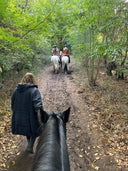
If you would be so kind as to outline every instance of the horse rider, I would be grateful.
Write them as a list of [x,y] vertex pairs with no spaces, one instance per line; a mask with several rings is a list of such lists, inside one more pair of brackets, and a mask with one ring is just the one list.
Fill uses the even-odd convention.
[[69,64],[70,62],[70,55],[69,50],[67,46],[68,45],[64,45],[63,50],[62,48],[62,53],[61,58],[64,56],[68,56],[69,60]]
[[57,55],[58,57],[59,51],[59,50],[56,45],[53,45],[52,51],[52,55]]

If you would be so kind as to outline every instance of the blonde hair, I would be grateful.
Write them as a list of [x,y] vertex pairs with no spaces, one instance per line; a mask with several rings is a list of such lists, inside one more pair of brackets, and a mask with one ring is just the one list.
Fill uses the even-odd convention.
[[31,73],[26,73],[23,77],[21,81],[21,84],[36,84],[36,81],[34,75]]

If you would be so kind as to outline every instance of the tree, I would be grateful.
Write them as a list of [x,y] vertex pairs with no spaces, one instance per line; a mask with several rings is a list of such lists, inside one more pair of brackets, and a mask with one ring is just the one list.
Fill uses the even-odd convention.
[[[115,1],[111,0],[109,2],[105,0],[101,1],[102,0],[97,0],[94,2],[86,0],[87,1],[81,1],[81,3],[79,6],[79,10],[77,10],[75,14],[73,15],[78,17],[77,18],[75,25],[75,29],[73,28],[71,35],[71,39],[73,46],[74,54],[78,57],[80,56],[80,52],[83,57],[87,64],[86,64],[89,81],[90,86],[91,85],[96,85],[96,82],[99,69],[100,62],[102,62],[104,58],[107,61],[105,62],[110,61],[114,59],[119,59],[120,63],[122,60],[118,58],[122,58],[120,54],[119,53],[119,49],[122,49],[123,54],[125,52],[125,60],[127,57],[127,25],[127,15],[126,13],[127,9],[125,4],[124,1],[118,0]],[[76,44],[76,40],[78,36],[77,32],[78,34],[79,33],[80,37],[81,38],[77,40],[77,47]],[[117,8],[119,12],[119,8],[120,10],[120,16],[116,14]],[[121,42],[124,39],[126,43]],[[123,12],[124,10],[125,8],[125,13]]]
[[109,0],[109,2],[106,0],[69,0],[65,1],[61,0],[52,0],[46,1],[31,0],[33,1],[23,0],[20,1],[16,0],[9,0],[4,3],[4,0],[1,0],[0,23],[1,28],[0,29],[1,36],[0,39],[1,44],[0,45],[1,58],[0,63],[0,75],[3,75],[3,72],[9,71],[16,63],[20,63],[24,66],[27,65],[27,67],[32,68],[34,61],[38,61],[40,54],[46,52],[50,55],[52,45],[57,44],[60,50],[65,43],[71,45],[73,54],[79,61],[80,57],[85,62],[89,83],[91,86],[96,85],[97,78],[101,62],[103,61],[108,62],[114,59],[119,63],[118,71],[123,72],[127,70],[127,52],[128,34],[127,30],[128,25],[127,22],[128,16],[127,7],[127,3],[124,3],[124,0]]

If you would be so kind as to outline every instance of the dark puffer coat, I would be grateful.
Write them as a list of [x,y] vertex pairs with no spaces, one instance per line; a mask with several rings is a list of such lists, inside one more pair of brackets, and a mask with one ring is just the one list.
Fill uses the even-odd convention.
[[41,95],[38,89],[38,86],[33,84],[18,84],[12,95],[11,101],[12,115],[12,133],[15,134],[28,136],[32,136],[33,135],[37,137],[40,133],[40,125],[38,120],[37,113],[38,109],[42,108],[42,102]]

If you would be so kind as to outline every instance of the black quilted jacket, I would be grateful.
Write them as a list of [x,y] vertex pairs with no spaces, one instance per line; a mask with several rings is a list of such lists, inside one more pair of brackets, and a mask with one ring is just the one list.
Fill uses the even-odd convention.
[[29,84],[18,84],[12,95],[11,100],[12,118],[12,133],[21,135],[30,136],[32,135],[39,136],[40,132],[39,131],[40,125],[38,121],[37,112],[38,109],[42,108],[42,102],[41,95],[38,89],[38,87],[37,85]]

